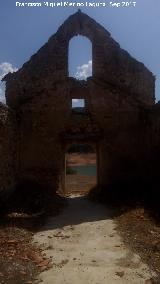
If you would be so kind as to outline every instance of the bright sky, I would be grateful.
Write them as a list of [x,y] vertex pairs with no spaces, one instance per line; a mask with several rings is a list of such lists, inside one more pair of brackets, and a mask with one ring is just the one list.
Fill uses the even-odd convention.
[[[20,8],[16,7],[16,0],[0,0],[0,25],[1,29],[0,38],[0,78],[7,72],[21,67],[23,63],[27,61],[48,39],[51,35],[55,33],[58,28],[69,15],[77,11],[78,8],[70,7],[66,8],[62,7],[58,8],[40,7]],[[160,101],[160,13],[160,0],[136,0],[136,7],[122,8],[110,7],[109,5],[105,8],[101,8],[81,7],[82,12],[86,13],[93,18],[107,29],[115,40],[134,57],[145,64],[156,76],[156,98]],[[90,47],[87,40],[82,40],[75,42],[76,37],[71,44],[70,54],[72,54],[70,64],[70,72],[82,78],[84,75],[89,73],[91,69],[91,60]],[[3,97],[3,91],[1,87],[0,92],[0,96]],[[78,51],[78,56],[72,53],[76,50]],[[103,1],[109,4],[109,0]],[[27,2],[34,2],[32,0]],[[55,2],[53,0],[48,2]],[[43,1],[37,1],[43,3]]]

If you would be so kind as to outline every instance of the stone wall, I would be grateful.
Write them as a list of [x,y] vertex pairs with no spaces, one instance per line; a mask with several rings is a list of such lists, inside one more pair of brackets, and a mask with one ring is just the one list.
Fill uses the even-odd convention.
[[[142,178],[149,171],[145,165],[149,158],[149,151],[157,138],[153,133],[153,141],[150,141],[150,132],[149,128],[150,122],[155,126],[152,111],[154,107],[154,85],[155,79],[152,73],[141,63],[132,58],[126,51],[122,50],[117,42],[111,38],[110,34],[101,26],[88,16],[79,12],[68,18],[55,34],[49,40],[18,72],[7,75],[4,79],[6,83],[6,95],[7,103],[16,113],[18,120],[18,143],[17,154],[18,158],[17,169],[19,176],[18,181],[31,180],[40,184],[51,187],[55,190],[65,188],[65,153],[68,146],[73,143],[86,143],[91,144],[97,149],[98,171],[98,184],[103,187],[114,183],[131,182]],[[88,37],[92,41],[93,55],[93,76],[84,81],[80,81],[68,77],[68,50],[69,40],[78,34]],[[73,113],[71,106],[72,98],[85,99],[86,107],[84,113]]]
[[[67,146],[73,143],[85,143],[94,144],[97,150],[98,160],[98,170],[99,174],[98,179],[100,185],[102,186],[127,179],[131,179],[141,173],[141,164],[144,146],[143,143],[143,114],[138,103],[119,90],[109,87],[104,89],[91,79],[89,82],[79,82],[73,79],[69,79],[67,86],[60,84],[55,92],[48,89],[42,94],[34,97],[24,104],[19,108],[20,130],[20,160],[19,171],[22,179],[30,179],[52,187],[56,189],[64,187],[65,165],[65,154]],[[86,103],[86,108],[84,113],[73,113],[71,106],[72,98],[84,98]]]
[[160,173],[159,169],[160,153],[160,104],[158,103],[151,108],[149,109],[145,112],[145,121],[144,125],[145,133],[144,138],[145,144],[144,142],[145,148],[145,159],[144,168],[145,170],[144,175],[144,179],[149,181],[153,184],[160,184]]
[[52,89],[54,92],[60,82],[67,85],[68,73],[68,54],[69,42],[71,38],[79,34],[85,36],[91,40],[93,53],[92,56],[93,72],[93,78],[98,82],[111,85],[111,86],[121,88],[122,92],[126,93],[134,99],[144,104],[150,105],[154,104],[154,89],[155,79],[153,75],[144,65],[133,58],[124,50],[120,48],[119,44],[111,38],[110,33],[86,14],[78,12],[69,17],[53,36],[49,40],[28,62],[24,64],[22,68],[16,73],[8,75],[3,79],[7,81],[7,87],[6,94],[7,104],[13,107],[18,107],[19,105],[32,97],[44,92],[48,89]]
[[17,142],[16,123],[15,116],[11,110],[5,105],[1,103],[0,104],[0,196],[4,195],[4,196],[9,194],[14,188],[16,183],[16,177],[17,157]]

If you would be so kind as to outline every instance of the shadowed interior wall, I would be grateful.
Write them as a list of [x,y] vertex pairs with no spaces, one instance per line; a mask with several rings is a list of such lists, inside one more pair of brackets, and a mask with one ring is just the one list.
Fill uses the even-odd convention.
[[17,134],[16,121],[14,113],[6,106],[5,105],[0,103],[0,196],[5,195],[7,195],[10,191],[14,189],[16,182],[16,178],[17,158]]

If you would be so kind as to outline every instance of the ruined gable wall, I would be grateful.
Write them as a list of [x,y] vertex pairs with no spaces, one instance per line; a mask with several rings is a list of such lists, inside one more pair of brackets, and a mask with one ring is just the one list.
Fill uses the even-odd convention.
[[[65,149],[71,139],[81,139],[90,143],[97,137],[96,143],[98,150],[100,184],[104,185],[122,180],[130,179],[141,174],[146,148],[144,144],[144,128],[142,108],[154,105],[154,77],[150,71],[134,59],[115,42],[107,31],[93,20],[83,13],[77,13],[70,17],[38,52],[17,72],[6,76],[7,84],[6,96],[8,104],[17,110],[19,117],[19,173],[22,179],[33,179],[45,185],[49,185],[57,189],[58,185],[63,183],[65,167]],[[69,39],[78,34],[86,36],[91,40],[93,47],[93,76],[85,82],[80,82],[68,77],[68,51]],[[76,116],[71,113],[71,98],[86,98],[88,113],[83,116]]]
[[14,187],[16,183],[16,177],[17,157],[17,136],[16,125],[15,116],[11,110],[6,106],[4,104],[0,103],[0,196],[2,196],[9,193]]
[[52,36],[46,44],[26,63],[23,66],[19,71],[14,74],[7,75],[4,80],[7,80],[7,87],[6,96],[8,104],[14,107],[18,107],[21,103],[34,96],[39,96],[49,84],[54,90],[57,83],[61,81],[62,84],[67,84],[68,70],[68,49],[70,38],[79,34],[87,37],[91,40],[93,49],[93,77],[111,85],[120,88],[129,95],[145,104],[150,105],[154,104],[154,87],[155,79],[151,72],[141,63],[132,58],[126,51],[122,50],[117,42],[111,38],[110,34],[100,25],[84,13],[76,13],[68,18],[58,30],[56,34]]

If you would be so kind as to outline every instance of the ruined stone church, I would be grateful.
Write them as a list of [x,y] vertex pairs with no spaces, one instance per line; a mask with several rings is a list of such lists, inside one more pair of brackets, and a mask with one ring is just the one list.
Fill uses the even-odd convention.
[[[105,188],[109,185],[116,183],[158,179],[159,174],[160,140],[160,107],[155,102],[155,77],[143,64],[135,59],[115,41],[107,30],[87,15],[79,11],[72,15],[61,25],[57,31],[37,53],[16,72],[7,74],[3,79],[6,83],[6,105],[0,103],[0,187],[1,193],[7,192],[15,188],[20,182],[33,181],[45,187],[49,186],[55,191],[60,190],[65,192],[65,152],[72,143],[87,143],[95,149],[97,156],[97,182],[98,188]],[[92,76],[83,81],[68,76],[68,55],[69,41],[78,34],[86,37],[92,42]],[[74,112],[72,108],[72,99],[82,99],[86,102],[84,112]]]

